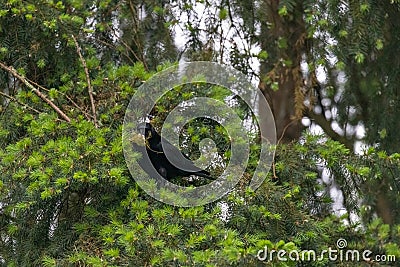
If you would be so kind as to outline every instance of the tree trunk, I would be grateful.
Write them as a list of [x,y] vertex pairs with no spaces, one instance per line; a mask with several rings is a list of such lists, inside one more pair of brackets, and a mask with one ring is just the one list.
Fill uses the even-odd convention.
[[300,137],[303,127],[300,120],[303,116],[304,99],[303,90],[304,84],[300,66],[302,58],[306,49],[305,45],[306,30],[302,15],[304,13],[301,1],[297,1],[297,3],[293,10],[285,15],[279,14],[279,1],[275,0],[266,0],[263,7],[267,12],[267,21],[261,25],[261,46],[264,51],[268,51],[270,57],[261,66],[261,72],[262,80],[259,85],[260,90],[262,91],[269,103],[275,119],[278,140],[282,142],[288,142],[296,140]]

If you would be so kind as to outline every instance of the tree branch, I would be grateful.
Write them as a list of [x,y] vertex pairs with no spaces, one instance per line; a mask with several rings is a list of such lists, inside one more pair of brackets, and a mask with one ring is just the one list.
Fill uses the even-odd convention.
[[11,96],[0,91],[0,95],[23,106],[28,109],[37,113],[40,114],[41,112],[31,107],[26,104],[23,103],[17,99]]
[[93,95],[93,90],[89,74],[89,70],[88,70],[86,62],[81,52],[81,49],[74,35],[72,35],[76,48],[78,54],[81,62],[83,66],[85,72],[87,83],[88,88],[88,92],[90,100],[93,117],[95,127],[97,127],[96,110]]
[[[84,111],[82,107],[81,107],[70,97],[65,93],[61,92],[58,90],[57,90],[59,94],[63,95],[67,100],[71,102],[71,104],[75,107],[80,111],[82,112],[82,113],[88,120],[93,119],[93,116],[85,111]],[[27,79],[28,81],[40,89],[44,90],[45,91],[49,92],[50,90],[31,80]]]
[[0,62],[0,67],[8,72],[19,80],[35,93],[38,96],[44,101],[52,107],[65,121],[70,122],[71,120],[66,114],[49,99],[35,87],[23,76],[18,73],[12,66],[8,67],[4,63]]
[[331,125],[329,120],[326,120],[322,114],[317,114],[312,111],[308,110],[307,112],[306,110],[306,116],[307,116],[323,129],[324,131],[330,138],[343,144],[349,149],[352,151],[354,150],[354,142],[339,134],[332,129]]

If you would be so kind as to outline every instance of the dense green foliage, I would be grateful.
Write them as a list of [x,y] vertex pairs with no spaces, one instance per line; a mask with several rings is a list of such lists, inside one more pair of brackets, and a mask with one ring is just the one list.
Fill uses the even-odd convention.
[[[30,1],[9,0],[0,2],[0,264],[6,266],[358,266],[366,266],[366,262],[317,261],[311,262],[279,261],[261,261],[256,257],[260,249],[293,251],[335,249],[338,238],[346,238],[349,249],[370,250],[376,255],[385,254],[400,257],[400,161],[398,135],[398,40],[399,1],[366,2],[350,1],[320,1],[316,4],[292,0],[280,1],[276,15],[291,25],[296,25],[296,19],[304,18],[304,30],[310,35],[304,39],[309,50],[303,51],[310,73],[323,66],[331,77],[322,84],[321,93],[324,99],[333,101],[324,107],[338,110],[338,116],[328,120],[330,126],[334,120],[340,125],[364,123],[367,133],[366,142],[371,145],[364,155],[357,155],[337,136],[316,136],[305,130],[297,141],[277,145],[275,162],[263,185],[254,193],[246,187],[256,164],[258,148],[255,135],[248,169],[238,186],[220,201],[199,207],[179,208],[164,204],[151,198],[138,187],[126,166],[121,144],[122,126],[125,109],[137,88],[154,74],[174,62],[180,52],[188,59],[225,60],[245,73],[254,75],[250,62],[257,58],[263,63],[259,77],[271,87],[284,87],[282,81],[271,75],[271,68],[280,64],[285,69],[296,61],[290,59],[288,43],[293,42],[268,31],[268,1],[201,1],[205,6],[205,29],[193,1],[102,1]],[[164,96],[154,111],[156,126],[160,125],[168,112],[180,102],[202,91],[198,86],[188,84]],[[198,156],[198,144],[207,131],[219,129],[198,119],[185,127],[182,144],[184,151],[194,157]],[[218,146],[222,166],[229,157],[228,139],[221,129],[211,134]],[[180,24],[188,36],[183,52],[174,46],[173,31]],[[255,55],[250,47],[240,47],[235,39],[228,54],[223,45],[231,38],[240,38],[251,45],[260,44],[263,50]],[[204,86],[204,95],[222,100],[228,95],[225,89]],[[390,204],[390,223],[386,223],[387,213],[378,207],[382,197]],[[251,113],[238,101],[235,107],[242,118],[251,118]],[[232,22],[233,35],[228,37],[222,34],[227,21]],[[337,60],[333,65],[326,59],[333,54]],[[340,74],[348,77],[345,83],[336,77]],[[328,43],[328,38],[334,38],[337,42]],[[355,109],[355,114],[349,114],[350,107]],[[216,43],[222,45],[219,50],[214,48]],[[344,10],[336,10],[342,3]],[[396,265],[388,260],[387,265]]]

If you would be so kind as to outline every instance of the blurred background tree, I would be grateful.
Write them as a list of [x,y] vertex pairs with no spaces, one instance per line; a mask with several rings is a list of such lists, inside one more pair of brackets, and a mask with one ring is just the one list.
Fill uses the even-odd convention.
[[[260,249],[308,250],[334,248],[338,238],[347,238],[349,249],[370,249],[376,254],[400,255],[399,174],[399,90],[398,25],[400,5],[398,1],[319,1],[275,0],[253,1],[78,1],[29,1],[7,0],[0,3],[0,168],[0,263],[5,266],[123,266],[266,266],[347,266],[348,262],[261,262],[255,256]],[[245,179],[228,195],[216,203],[197,208],[178,208],[165,205],[149,197],[137,186],[127,170],[122,151],[121,130],[125,108],[138,87],[156,72],[180,60],[203,60],[220,62],[233,66],[257,82],[270,104],[276,120],[279,143],[273,168],[262,187],[253,193],[245,187],[257,160],[256,137]],[[196,156],[202,121],[194,121],[185,130],[182,143],[185,152]],[[155,123],[158,127],[169,110],[188,97],[184,90],[169,99],[167,94],[154,111]],[[222,99],[227,96],[226,91],[206,87],[205,95]],[[230,151],[224,138],[218,136],[221,152]],[[368,147],[363,154],[356,154],[360,141]],[[245,116],[248,111],[238,102],[237,111]],[[311,134],[321,128],[324,136]],[[186,92],[197,91],[189,85]]]

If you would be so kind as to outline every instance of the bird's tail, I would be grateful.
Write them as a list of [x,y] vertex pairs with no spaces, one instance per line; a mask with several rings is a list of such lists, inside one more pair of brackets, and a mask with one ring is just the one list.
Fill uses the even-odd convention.
[[210,176],[210,173],[209,172],[205,170],[203,170],[193,173],[194,175],[198,176],[212,180],[214,180],[214,178]]

